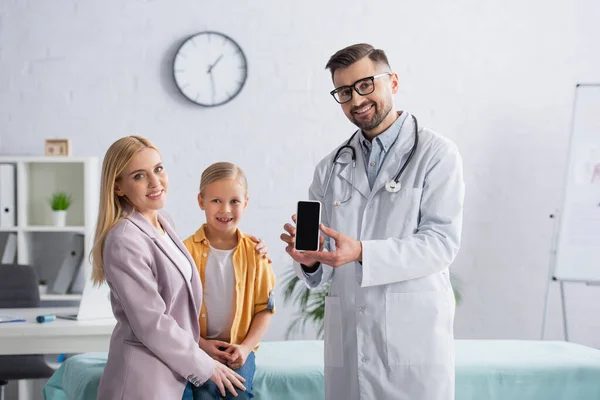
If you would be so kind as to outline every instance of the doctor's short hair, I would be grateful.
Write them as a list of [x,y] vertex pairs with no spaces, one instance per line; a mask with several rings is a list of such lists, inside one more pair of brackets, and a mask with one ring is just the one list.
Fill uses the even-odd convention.
[[224,179],[236,179],[238,182],[244,189],[247,195],[248,190],[248,186],[246,177],[242,169],[233,163],[227,162],[218,162],[211,165],[202,172],[199,190],[201,196],[202,195],[206,186],[216,181]]
[[330,70],[332,78],[336,70],[346,68],[361,59],[367,56],[376,63],[384,64],[390,67],[387,57],[384,51],[380,49],[376,49],[371,45],[364,43],[359,43],[347,47],[338,51],[333,55],[332,55],[327,63],[325,68]]

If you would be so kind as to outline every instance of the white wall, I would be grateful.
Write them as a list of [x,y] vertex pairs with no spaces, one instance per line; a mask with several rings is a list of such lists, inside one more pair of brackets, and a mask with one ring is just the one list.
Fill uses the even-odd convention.
[[[75,155],[100,155],[119,137],[135,132],[151,138],[161,149],[171,178],[169,208],[182,235],[191,234],[204,220],[194,201],[200,172],[216,160],[230,160],[242,166],[248,175],[251,200],[242,228],[264,238],[270,246],[277,274],[290,267],[279,238],[281,227],[294,210],[295,201],[305,197],[315,163],[351,133],[351,126],[328,93],[332,86],[324,66],[329,56],[339,48],[357,42],[368,42],[385,49],[402,82],[396,105],[417,114],[422,124],[434,128],[457,142],[464,157],[467,190],[463,248],[453,268],[463,279],[465,301],[456,314],[456,335],[460,338],[539,338],[552,224],[547,215],[560,205],[574,87],[577,82],[600,81],[600,59],[595,39],[600,37],[600,3],[590,0],[560,1],[528,0],[382,2],[353,0],[288,2],[277,1],[241,2],[143,0],[69,1],[0,1],[0,151],[5,154],[42,154],[44,138],[71,137]],[[186,36],[207,29],[221,31],[239,42],[249,61],[249,77],[239,97],[225,106],[203,110],[179,96],[170,75],[173,53]],[[599,289],[572,285],[567,292],[574,341],[600,347]],[[281,339],[291,312],[280,303],[267,339]],[[558,298],[553,290],[550,337],[559,338]]]

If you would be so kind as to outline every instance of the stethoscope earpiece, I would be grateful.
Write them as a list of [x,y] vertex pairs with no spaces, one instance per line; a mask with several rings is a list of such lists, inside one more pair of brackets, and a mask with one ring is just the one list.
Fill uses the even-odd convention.
[[394,193],[398,192],[401,188],[401,183],[393,180],[391,180],[387,182],[385,186],[387,191],[390,193]]

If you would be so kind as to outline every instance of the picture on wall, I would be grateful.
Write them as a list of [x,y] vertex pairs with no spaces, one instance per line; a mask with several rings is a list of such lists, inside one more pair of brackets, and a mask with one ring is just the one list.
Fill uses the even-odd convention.
[[46,139],[45,144],[45,156],[71,156],[71,144],[70,139]]

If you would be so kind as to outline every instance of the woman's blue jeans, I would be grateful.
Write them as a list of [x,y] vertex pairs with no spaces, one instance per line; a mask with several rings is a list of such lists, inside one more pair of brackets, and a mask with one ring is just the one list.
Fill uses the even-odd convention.
[[234,371],[243,377],[246,381],[243,383],[247,390],[245,391],[237,390],[238,397],[234,397],[230,392],[226,390],[226,397],[222,397],[216,384],[209,380],[199,387],[196,387],[190,383],[186,385],[182,400],[207,400],[224,399],[231,400],[235,399],[240,400],[250,399],[254,398],[252,391],[253,383],[253,379],[255,371],[255,355],[253,351],[251,351],[246,360],[245,365]]

